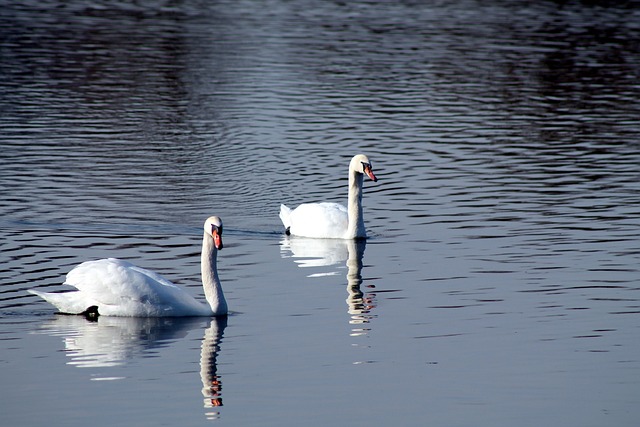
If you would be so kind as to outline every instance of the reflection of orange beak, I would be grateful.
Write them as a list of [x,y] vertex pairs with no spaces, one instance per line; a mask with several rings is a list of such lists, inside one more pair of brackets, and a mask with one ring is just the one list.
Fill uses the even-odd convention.
[[223,244],[221,235],[218,234],[218,230],[214,230],[212,235],[213,235],[214,244],[216,248],[216,249],[220,250],[223,249]]
[[377,179],[373,173],[371,169],[371,167],[365,167],[364,170],[368,177],[375,182],[377,182]]

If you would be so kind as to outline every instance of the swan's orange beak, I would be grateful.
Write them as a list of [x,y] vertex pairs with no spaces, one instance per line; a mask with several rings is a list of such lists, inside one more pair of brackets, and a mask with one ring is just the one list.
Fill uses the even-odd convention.
[[220,250],[223,249],[223,244],[221,235],[219,234],[217,229],[215,230],[213,230],[212,237],[213,235],[214,244],[216,248],[216,249]]
[[375,182],[377,182],[377,178],[376,177],[373,173],[370,165],[365,165],[364,170],[364,171],[369,178]]

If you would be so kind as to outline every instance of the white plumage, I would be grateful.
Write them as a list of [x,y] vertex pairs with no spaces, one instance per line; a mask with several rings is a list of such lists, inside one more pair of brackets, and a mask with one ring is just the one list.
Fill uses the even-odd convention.
[[47,293],[35,290],[28,291],[41,297],[53,305],[62,313],[81,314],[91,307],[97,307],[98,315],[109,316],[153,317],[199,316],[227,315],[227,306],[217,273],[217,251],[222,248],[222,221],[217,217],[209,217],[205,223],[204,230],[201,263],[203,286],[208,304],[204,304],[198,301],[183,289],[155,273],[122,260],[111,258],[85,262],[77,266],[67,274],[65,284],[76,288],[76,290],[62,293]]
[[371,163],[366,155],[359,154],[352,158],[349,167],[349,178],[348,207],[335,203],[326,202],[301,204],[293,210],[282,203],[279,216],[288,234],[305,237],[320,238],[338,238],[343,239],[366,238],[366,230],[364,225],[362,203],[362,190],[364,173],[375,182],[377,179],[373,173]]

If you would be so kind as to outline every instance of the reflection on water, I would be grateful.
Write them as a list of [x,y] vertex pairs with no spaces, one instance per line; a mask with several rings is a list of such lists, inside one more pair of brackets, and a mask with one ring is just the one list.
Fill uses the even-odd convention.
[[88,321],[83,316],[57,315],[52,320],[43,324],[36,332],[61,337],[64,343],[66,356],[72,359],[66,364],[87,368],[112,367],[125,364],[129,359],[151,357],[157,355],[158,350],[166,345],[168,341],[174,341],[184,338],[189,331],[199,326],[202,321],[197,319],[178,319],[168,320],[157,318],[101,317],[96,321]]
[[[276,418],[285,426],[300,422],[291,412],[323,411],[315,418],[320,425],[356,424],[362,420],[351,404],[353,394],[374,402],[383,383],[388,406],[403,408],[409,425],[425,424],[421,395],[433,403],[432,424],[511,426],[526,419],[538,425],[567,419],[567,425],[635,425],[628,418],[638,419],[638,406],[629,396],[640,395],[637,327],[640,236],[640,9],[636,1],[336,1],[232,0],[203,1],[5,0],[0,13],[0,318],[4,322],[0,365],[31,370],[34,360],[15,357],[31,339],[13,328],[14,316],[52,312],[24,290],[35,286],[58,290],[67,271],[81,261],[117,255],[175,279],[198,295],[193,252],[200,234],[193,225],[210,212],[224,217],[231,256],[222,261],[229,272],[230,296],[240,308],[234,385],[246,381],[232,401],[225,385],[225,415],[241,406],[234,424],[258,425],[260,416]],[[382,184],[365,188],[366,227],[374,233],[367,244],[366,265],[344,265],[360,258],[347,242],[285,241],[278,254],[281,229],[277,208],[288,200],[333,200],[344,203],[344,163],[357,151],[369,153],[376,163]],[[67,360],[76,364],[111,363],[112,372],[159,350],[141,347],[145,331],[164,327],[138,324],[114,339],[122,355],[98,347],[83,357],[81,336],[72,330]],[[366,339],[350,337],[325,323],[344,320],[344,303],[325,287],[309,304],[299,304],[307,289],[292,291],[288,274],[310,271],[303,279],[310,286],[347,277],[347,330]],[[282,359],[278,344],[303,322],[308,331],[324,331],[322,357],[317,359],[314,333],[296,335],[300,361],[310,362],[296,370],[264,370]],[[362,376],[369,364],[343,371],[344,339],[367,343],[377,372]],[[25,426],[33,415],[24,398],[0,408],[2,414]],[[109,414],[123,409],[109,394],[115,382],[99,382]],[[213,373],[204,384],[206,398],[215,406],[220,380]],[[155,414],[162,422],[184,409],[162,407]],[[255,350],[255,336],[274,346],[268,356]],[[393,411],[377,412],[380,425],[397,423]],[[411,298],[397,298],[377,283],[392,284]],[[277,406],[260,394],[267,389],[284,398]],[[82,382],[71,400],[87,403]],[[41,353],[41,360],[57,364],[56,353]],[[139,343],[125,354],[128,333]],[[2,397],[16,396],[6,385]],[[255,386],[256,370],[265,385]],[[286,316],[293,308],[303,316]],[[328,404],[317,405],[318,393]]]
[[[349,254],[347,242],[341,239],[316,239],[296,237],[285,237],[280,242],[280,250],[282,258],[291,258],[299,267],[304,268],[337,266],[349,258]],[[339,273],[335,269],[325,270],[325,271],[317,273],[310,273],[308,277],[316,277],[326,275],[335,275]]]
[[[333,269],[324,269],[320,272],[309,274],[308,277],[336,276],[344,267],[346,261],[347,272],[346,276],[348,296],[346,300],[350,317],[349,322],[352,326],[352,336],[366,335],[370,329],[364,326],[376,317],[370,311],[376,307],[376,291],[362,292],[361,287],[363,282],[362,273],[364,253],[366,248],[366,239],[353,240],[333,239],[312,239],[297,237],[287,237],[280,241],[281,257],[286,258],[292,258],[297,265],[302,268],[337,267]],[[369,286],[374,290],[374,285]]]
[[370,313],[372,309],[376,307],[376,295],[374,291],[370,292],[362,292],[361,287],[363,281],[362,277],[363,259],[366,246],[366,240],[360,239],[358,240],[352,240],[347,242],[349,256],[346,264],[348,269],[347,276],[347,285],[348,297],[346,301],[349,307],[348,312],[351,316],[350,324],[355,325],[352,330],[352,336],[365,335],[369,329],[362,326],[370,321],[375,316]]
[[201,391],[204,398],[204,407],[207,411],[205,414],[208,419],[216,419],[220,417],[220,412],[210,409],[223,406],[222,399],[222,379],[218,373],[217,358],[220,351],[220,345],[224,331],[227,325],[227,316],[213,318],[210,325],[205,331],[201,347],[200,370],[200,375],[203,387]]
[[[82,368],[110,368],[126,365],[135,359],[161,357],[160,350],[186,337],[189,332],[200,329],[203,322],[202,318],[162,318],[100,317],[95,321],[90,321],[81,316],[56,315],[53,319],[42,324],[32,333],[49,335],[62,338],[66,355],[71,360],[66,364]],[[204,331],[201,347],[200,364],[200,375],[203,387],[205,415],[209,419],[219,418],[220,413],[209,409],[222,406],[222,382],[217,367],[217,358],[220,351],[220,344],[228,320],[225,316],[212,318],[209,325]],[[126,377],[99,374],[91,377],[92,381],[122,380]]]

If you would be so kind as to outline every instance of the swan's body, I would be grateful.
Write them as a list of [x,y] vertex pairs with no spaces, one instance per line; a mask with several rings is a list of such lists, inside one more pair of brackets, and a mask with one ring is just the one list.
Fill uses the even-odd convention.
[[364,173],[375,182],[377,179],[373,173],[371,163],[366,155],[358,154],[351,159],[349,170],[348,207],[335,203],[308,203],[299,205],[296,209],[291,209],[282,204],[279,215],[288,234],[299,236],[317,238],[336,238],[343,239],[366,238],[366,230],[364,225],[362,203],[362,192]]
[[204,316],[227,315],[227,305],[217,273],[217,251],[222,248],[222,221],[217,217],[210,217],[205,221],[201,260],[201,268],[203,287],[208,304],[202,304],[181,288],[153,272],[136,266],[126,261],[113,258],[85,262],[72,269],[66,276],[65,284],[75,287],[78,290],[62,293],[46,293],[34,290],[28,291],[41,297],[56,307],[60,312],[70,314],[81,314],[97,308],[97,314],[106,316],[155,317]]

